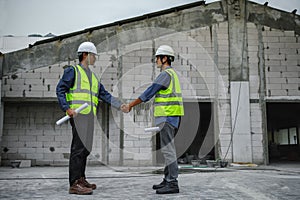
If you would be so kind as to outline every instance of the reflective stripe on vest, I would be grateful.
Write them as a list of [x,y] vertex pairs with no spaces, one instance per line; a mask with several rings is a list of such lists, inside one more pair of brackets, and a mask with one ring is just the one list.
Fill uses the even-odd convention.
[[89,114],[93,107],[93,114],[96,115],[96,111],[98,103],[98,89],[99,91],[98,84],[98,80],[94,74],[95,73],[91,72],[92,76],[92,82],[90,85],[89,79],[86,73],[83,68],[79,65],[75,66],[71,66],[74,68],[75,74],[75,78],[74,85],[71,89],[70,87],[69,93],[66,94],[66,99],[69,104],[71,109],[75,109],[79,108],[82,104],[87,103],[90,105],[79,113],[84,114]]
[[183,105],[181,89],[178,77],[174,69],[170,68],[166,70],[165,70],[170,76],[171,78],[170,83],[167,89],[163,90],[161,90],[155,95],[155,99],[154,106],[155,106],[154,111],[154,115],[155,117],[164,116],[183,116],[184,114],[184,109]]

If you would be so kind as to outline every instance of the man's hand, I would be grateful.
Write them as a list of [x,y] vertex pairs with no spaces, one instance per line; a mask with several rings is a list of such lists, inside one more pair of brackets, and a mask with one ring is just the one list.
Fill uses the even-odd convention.
[[72,118],[76,116],[78,114],[74,111],[76,110],[74,110],[70,108],[66,111],[68,115]]
[[133,101],[128,104],[122,104],[121,107],[120,107],[123,112],[126,113],[130,112],[132,108],[133,107],[143,102],[142,101],[140,98],[137,98],[137,99]]
[[122,104],[121,107],[122,112],[126,113],[130,112],[131,108],[130,110],[129,104]]

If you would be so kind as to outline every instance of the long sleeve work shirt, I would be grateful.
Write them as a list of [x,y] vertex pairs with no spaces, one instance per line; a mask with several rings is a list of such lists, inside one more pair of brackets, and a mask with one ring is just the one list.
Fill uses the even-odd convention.
[[[150,100],[159,90],[163,90],[167,89],[170,83],[171,79],[170,75],[167,72],[163,71],[157,76],[157,77],[152,84],[152,85],[147,88],[139,97],[142,100],[140,101],[146,102]],[[179,128],[180,118],[179,116],[168,116],[166,117],[155,117],[155,124],[156,126],[162,123],[167,122],[174,126],[174,127]],[[171,66],[170,66],[165,69],[171,68]]]
[[[64,71],[64,73],[58,84],[56,88],[56,93],[60,107],[64,112],[68,109],[71,108],[66,100],[66,95],[73,86],[75,81],[75,72],[73,67],[67,67]],[[122,103],[121,101],[111,95],[104,87],[99,81],[98,83],[99,89],[98,98],[103,101],[109,104],[118,109],[119,109]],[[86,72],[88,76],[89,78],[91,73],[91,71],[90,70],[83,67],[83,68]]]

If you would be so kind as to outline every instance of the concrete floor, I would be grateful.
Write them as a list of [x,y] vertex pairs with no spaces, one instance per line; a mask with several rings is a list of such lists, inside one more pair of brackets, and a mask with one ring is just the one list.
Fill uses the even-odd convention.
[[160,195],[156,194],[151,185],[159,183],[162,179],[159,168],[153,167],[127,167],[87,166],[87,177],[90,182],[97,184],[98,188],[94,190],[93,195],[85,196],[72,195],[68,194],[68,167],[40,167],[20,168],[0,167],[0,199],[6,199],[10,200],[21,199],[49,199],[53,200],[78,199],[182,199],[240,199],[260,199],[268,199],[272,200],[277,199],[300,199],[300,164],[296,163],[282,164],[278,163],[267,166],[249,167],[207,168],[193,168],[182,167],[180,171],[179,180],[180,194]]

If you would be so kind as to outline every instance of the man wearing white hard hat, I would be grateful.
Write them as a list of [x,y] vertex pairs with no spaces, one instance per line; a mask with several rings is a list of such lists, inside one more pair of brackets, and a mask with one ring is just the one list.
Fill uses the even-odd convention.
[[153,186],[153,188],[157,194],[162,194],[179,193],[178,180],[177,182],[178,174],[178,168],[175,145],[174,144],[174,136],[178,130],[181,118],[184,114],[184,110],[180,83],[177,74],[171,65],[175,57],[174,50],[170,46],[162,45],[157,50],[155,55],[156,57],[156,66],[161,69],[161,72],[151,85],[138,98],[127,105],[128,112],[135,106],[143,102],[149,101],[155,95],[154,106],[155,125],[160,128],[160,137],[161,151],[165,160],[164,177],[161,183]]
[[[57,86],[56,91],[59,104],[62,110],[70,116],[70,121],[72,128],[72,136],[71,150],[69,162],[69,182],[70,186],[69,191],[70,194],[80,194],[78,195],[92,194],[93,190],[96,189],[96,184],[90,184],[86,179],[85,173],[87,158],[91,151],[93,142],[94,118],[96,116],[98,103],[100,99],[118,109],[121,109],[122,105],[121,101],[114,97],[108,92],[105,89],[95,74],[90,70],[89,66],[94,65],[96,60],[97,50],[95,46],[92,42],[82,42],[77,51],[80,64],[73,66],[69,66],[65,68],[64,73]],[[85,103],[89,105],[77,114],[75,110]]]

